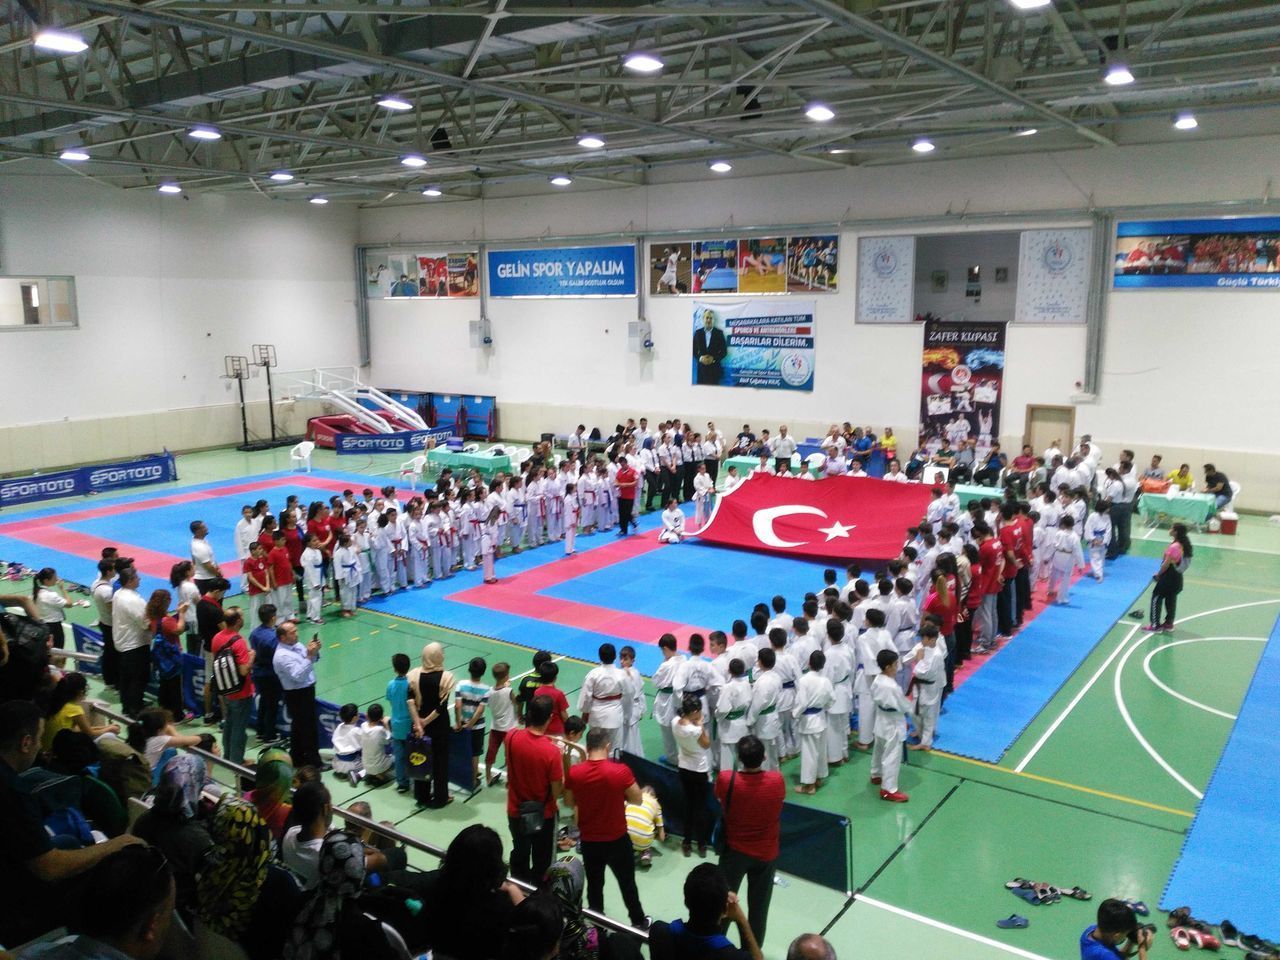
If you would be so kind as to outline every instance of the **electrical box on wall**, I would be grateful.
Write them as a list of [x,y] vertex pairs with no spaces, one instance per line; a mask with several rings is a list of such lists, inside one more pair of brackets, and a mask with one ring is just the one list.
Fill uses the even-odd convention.
[[470,345],[474,348],[482,348],[491,347],[493,342],[490,323],[487,318],[469,321]]
[[651,326],[648,321],[642,320],[628,321],[627,329],[628,345],[629,351],[635,353],[644,353],[650,351],[653,346],[651,331]]

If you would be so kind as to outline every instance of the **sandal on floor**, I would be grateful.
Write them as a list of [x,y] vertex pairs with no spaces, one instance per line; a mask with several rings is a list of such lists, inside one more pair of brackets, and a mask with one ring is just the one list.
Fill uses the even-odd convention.
[[[1087,901],[1092,899],[1091,893],[1077,886],[1067,890],[1061,890],[1063,896],[1083,901]],[[1133,901],[1125,901],[1137,914],[1145,916],[1148,912],[1143,904],[1144,909],[1140,911],[1136,909]]]
[[1004,929],[1021,929],[1029,926],[1029,921],[1025,918],[1015,914],[1007,918],[996,921],[997,927]]
[[1033,882],[1022,878],[1016,878],[1006,882],[1005,885],[1007,889],[1030,888],[1033,884]]
[[[1146,917],[1150,913],[1149,908],[1145,902],[1132,900],[1125,900],[1124,903],[1128,906],[1139,916]],[[1087,897],[1083,899],[1089,899]]]
[[1187,906],[1181,906],[1169,912],[1166,923],[1169,928],[1174,928],[1180,926],[1190,918],[1190,908]]
[[1037,895],[1035,891],[1029,888],[1012,888],[1010,892],[1032,905],[1039,905],[1043,902]]

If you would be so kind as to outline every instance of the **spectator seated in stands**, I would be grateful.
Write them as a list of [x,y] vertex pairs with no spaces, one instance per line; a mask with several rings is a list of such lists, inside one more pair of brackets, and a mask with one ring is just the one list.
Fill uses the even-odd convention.
[[971,437],[966,439],[961,447],[955,452],[951,469],[949,473],[949,477],[961,483],[971,482],[977,463],[976,439]]
[[561,905],[554,896],[542,892],[522,902],[512,913],[508,924],[504,930],[504,944],[500,955],[506,960],[551,960],[560,956],[565,960],[579,960],[565,954],[562,948],[565,919]]
[[88,872],[69,905],[61,904],[70,936],[50,943],[39,944],[23,952],[24,960],[150,960],[161,954],[170,930],[175,904],[175,882],[172,870],[164,855],[152,847],[136,844],[113,852]]
[[62,729],[55,737],[47,757],[41,785],[35,786],[36,768],[25,775],[44,802],[45,784],[50,795],[61,794],[85,817],[94,830],[109,838],[125,832],[128,820],[124,804],[111,787],[94,775],[100,759],[98,746],[91,737],[78,730]]
[[1006,459],[1000,449],[1000,445],[996,442],[991,448],[981,465],[975,472],[974,478],[977,483],[984,486],[997,486],[1001,471],[1005,468]]
[[487,960],[499,956],[505,931],[515,906],[524,900],[524,893],[507,879],[501,836],[491,828],[477,824],[464,828],[450,843],[440,868],[422,877],[421,889],[426,907],[423,914],[423,938],[435,953],[456,960]]
[[[649,952],[651,960],[762,960],[762,954],[736,896],[730,892],[725,874],[717,864],[703,863],[695,867],[687,876],[684,883],[684,902],[689,913],[688,920],[676,920],[669,923],[657,921],[650,926]],[[727,922],[736,925],[743,949],[735,948],[722,932]]]
[[260,753],[255,770],[254,788],[246,794],[246,798],[253,804],[270,828],[273,838],[278,842],[283,839],[292,809],[291,803],[294,777],[294,770],[288,752],[277,748],[267,748]]
[[1016,487],[1022,496],[1025,496],[1031,476],[1037,465],[1032,446],[1028,444],[1024,444],[1019,455],[1013,461],[1006,472],[1005,481],[1006,485]]
[[184,753],[171,758],[163,766],[151,809],[141,815],[133,825],[131,832],[158,849],[165,855],[173,869],[177,892],[177,905],[180,912],[189,918],[194,912],[196,901],[196,875],[213,842],[201,812],[203,790],[208,780],[205,763],[200,757]]

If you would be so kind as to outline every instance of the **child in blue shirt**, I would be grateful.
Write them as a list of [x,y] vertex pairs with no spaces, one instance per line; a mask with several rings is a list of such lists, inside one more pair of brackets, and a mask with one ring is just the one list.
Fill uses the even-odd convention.
[[1115,899],[1106,899],[1099,905],[1096,924],[1085,929],[1080,938],[1080,950],[1081,960],[1120,960],[1137,956],[1137,960],[1145,960],[1153,938],[1151,930],[1139,927],[1134,910],[1125,902]]
[[402,652],[392,656],[392,665],[396,675],[387,686],[386,695],[391,710],[390,733],[397,793],[406,793],[411,789],[408,773],[406,741],[412,729],[412,721],[409,708],[410,689],[407,677],[411,664],[409,657]]
[[273,660],[277,645],[277,606],[266,602],[258,608],[259,625],[252,630],[249,637],[249,644],[256,657],[251,671],[253,682],[259,696],[257,715],[257,733],[260,743],[270,743],[278,740],[277,723],[280,702],[283,696],[281,683],[273,668]]

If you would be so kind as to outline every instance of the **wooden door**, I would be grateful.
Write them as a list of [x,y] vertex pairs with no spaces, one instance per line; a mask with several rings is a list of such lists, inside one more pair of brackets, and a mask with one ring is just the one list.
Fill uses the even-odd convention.
[[1073,450],[1074,438],[1074,407],[1069,405],[1027,405],[1023,442],[1032,445],[1034,455],[1040,455],[1056,440],[1064,451]]

